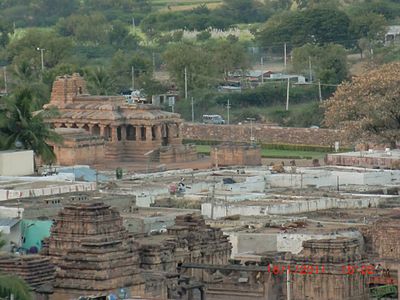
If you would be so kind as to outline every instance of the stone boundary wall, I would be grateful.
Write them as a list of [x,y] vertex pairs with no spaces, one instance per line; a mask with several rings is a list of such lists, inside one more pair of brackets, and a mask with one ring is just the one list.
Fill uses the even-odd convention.
[[361,166],[371,168],[375,167],[388,168],[399,169],[400,163],[399,156],[391,157],[388,155],[384,158],[384,151],[382,154],[374,156],[367,153],[362,156],[361,151],[359,156],[343,153],[345,154],[327,154],[326,159],[326,164],[330,165],[347,166]]
[[338,130],[325,129],[280,127],[261,124],[253,124],[252,129],[250,124],[236,125],[219,125],[205,124],[183,123],[181,127],[181,135],[183,139],[197,140],[201,141],[242,142],[250,142],[251,130],[256,141],[257,142],[269,144],[293,144],[304,145],[327,146],[333,146],[335,141],[339,141],[340,146],[347,146]]
[[16,190],[12,190],[0,189],[0,201],[4,201],[12,199],[18,199],[23,198],[44,196],[55,195],[60,195],[58,194],[77,192],[92,191],[96,190],[96,182],[85,183],[87,182],[81,182],[79,183],[62,186],[57,186],[42,188],[32,189]]

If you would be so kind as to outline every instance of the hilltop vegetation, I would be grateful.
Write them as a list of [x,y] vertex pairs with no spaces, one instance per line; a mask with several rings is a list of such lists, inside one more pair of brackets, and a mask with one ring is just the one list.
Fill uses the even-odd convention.
[[[97,94],[116,94],[131,87],[133,70],[135,88],[142,89],[148,95],[164,92],[173,85],[177,86],[182,96],[184,91],[185,68],[187,73],[189,97],[195,97],[199,112],[223,112],[228,98],[233,102],[233,114],[239,119],[255,113],[257,118],[278,122],[284,125],[309,125],[319,121],[310,117],[318,108],[319,95],[318,86],[312,85],[308,87],[294,86],[291,90],[291,102],[298,104],[305,103],[305,108],[299,110],[300,114],[282,111],[286,96],[286,84],[267,85],[230,96],[218,92],[217,87],[233,71],[244,72],[264,60],[265,68],[279,64],[283,67],[283,48],[287,50],[288,65],[285,71],[300,74],[322,83],[321,94],[324,99],[329,97],[339,83],[350,78],[348,54],[362,54],[364,64],[371,66],[400,58],[400,49],[396,46],[384,47],[383,38],[387,25],[397,24],[400,13],[400,2],[393,0],[263,0],[202,0],[34,0],[3,0],[0,4],[0,66],[6,66],[8,91],[15,92],[17,87],[28,86],[35,100],[35,110],[48,101],[51,84],[55,76],[66,73],[79,72],[88,79],[90,91]],[[179,104],[177,108],[185,117],[190,118],[188,101]],[[167,74],[168,80],[158,81],[159,74]],[[274,105],[281,105],[280,109],[271,112],[268,108]],[[5,89],[2,71],[0,89]],[[224,30],[230,30],[232,34],[222,35]],[[196,30],[195,35],[187,33]],[[43,53],[43,70],[41,59]]]

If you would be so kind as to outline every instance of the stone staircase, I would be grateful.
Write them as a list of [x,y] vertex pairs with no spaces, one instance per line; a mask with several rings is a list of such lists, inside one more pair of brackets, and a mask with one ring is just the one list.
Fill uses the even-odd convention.
[[143,163],[152,162],[160,162],[160,150],[156,149],[150,154],[146,156],[144,154],[149,151],[145,149],[141,149],[140,147],[135,148],[129,147],[122,147],[119,145],[109,143],[105,149],[105,161],[110,161],[116,162],[114,161],[131,162]]

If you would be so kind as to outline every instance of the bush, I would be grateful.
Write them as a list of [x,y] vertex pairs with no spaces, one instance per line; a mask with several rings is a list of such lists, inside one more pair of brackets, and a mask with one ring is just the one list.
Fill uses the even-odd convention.
[[211,38],[211,33],[207,31],[203,31],[203,32],[198,33],[196,36],[197,41],[205,41]]

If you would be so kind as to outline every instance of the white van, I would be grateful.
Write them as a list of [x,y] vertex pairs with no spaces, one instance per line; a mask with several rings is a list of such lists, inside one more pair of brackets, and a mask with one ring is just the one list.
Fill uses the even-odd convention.
[[225,120],[219,115],[203,115],[202,119],[204,124],[225,124]]

